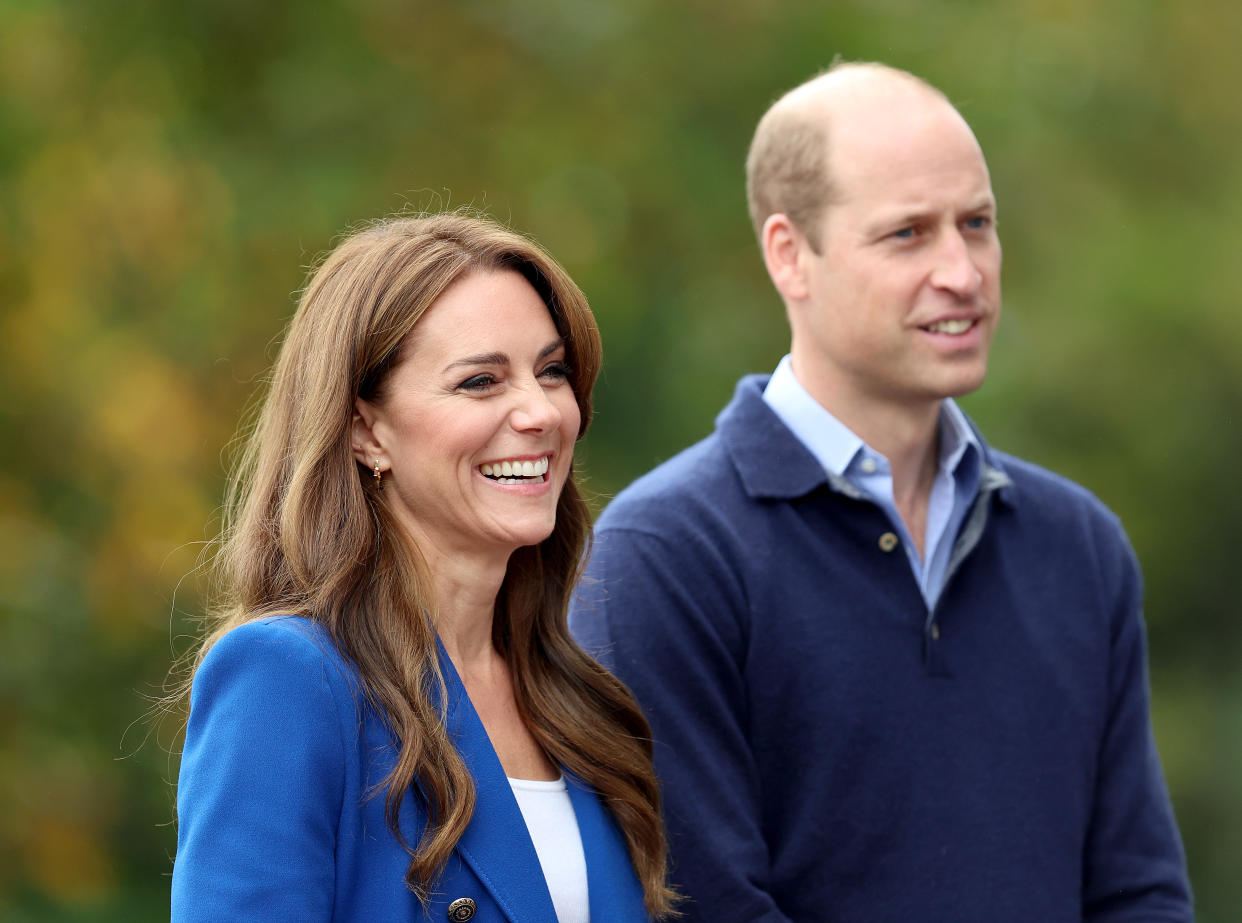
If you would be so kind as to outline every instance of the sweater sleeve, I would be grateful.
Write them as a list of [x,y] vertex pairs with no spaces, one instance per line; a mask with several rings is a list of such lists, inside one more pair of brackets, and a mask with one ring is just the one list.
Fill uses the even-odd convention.
[[690,531],[674,536],[624,528],[605,528],[597,534],[586,574],[571,607],[570,625],[579,643],[611,669],[633,691],[653,728],[656,770],[661,781],[674,884],[688,900],[680,907],[685,921],[743,920],[770,923],[788,920],[769,892],[769,852],[762,833],[759,777],[748,740],[748,698],[744,672],[748,608],[738,562],[728,560],[720,545]]
[[348,692],[335,666],[313,639],[277,619],[243,625],[220,638],[205,657],[195,674],[178,790],[178,850],[173,872],[172,917],[173,921],[224,920],[328,920],[333,912],[335,845],[343,795],[345,755],[337,697]]
[[1083,918],[1094,923],[1132,921],[1192,921],[1193,913],[1184,855],[1161,768],[1149,718],[1149,694],[1145,632],[1141,611],[1141,580],[1134,555],[1123,534],[1110,540],[1114,560],[1101,562],[1106,575],[1118,577],[1110,584],[1119,587],[1111,610],[1111,650],[1108,668],[1109,712],[1100,751],[1093,814],[1084,857]]

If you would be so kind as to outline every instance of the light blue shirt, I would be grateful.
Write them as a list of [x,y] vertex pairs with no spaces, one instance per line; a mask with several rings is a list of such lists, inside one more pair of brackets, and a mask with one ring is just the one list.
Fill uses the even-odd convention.
[[842,477],[869,497],[885,511],[900,538],[929,610],[933,608],[943,589],[954,540],[978,492],[981,480],[981,447],[962,410],[949,398],[942,402],[939,424],[938,467],[929,498],[922,560],[895,504],[891,470],[888,459],[868,446],[808,393],[793,373],[790,356],[784,356],[765,388],[764,400],[829,473]]

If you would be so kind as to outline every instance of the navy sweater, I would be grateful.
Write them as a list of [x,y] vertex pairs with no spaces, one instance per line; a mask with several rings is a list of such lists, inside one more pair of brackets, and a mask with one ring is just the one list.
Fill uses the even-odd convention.
[[763,377],[742,380],[715,433],[642,478],[616,498],[600,519],[588,570],[570,616],[574,633],[631,687],[653,724],[676,881],[688,898],[687,919],[714,921],[1180,921],[1192,918],[1184,859],[1150,729],[1139,572],[1118,521],[1087,491],[1048,472],[985,447],[984,490],[957,538],[949,579],[935,610],[929,612],[884,512],[824,470],[762,400]]

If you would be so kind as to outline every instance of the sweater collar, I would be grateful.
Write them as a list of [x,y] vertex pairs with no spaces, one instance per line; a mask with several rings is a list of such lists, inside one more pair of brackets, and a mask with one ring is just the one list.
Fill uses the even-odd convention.
[[[856,499],[865,499],[864,495],[843,477],[826,471],[816,458],[780,419],[762,398],[769,376],[756,374],[743,377],[738,383],[732,400],[717,417],[716,428],[731,457],[747,494],[754,499],[791,499],[805,495],[826,483],[834,491]],[[978,440],[983,458],[980,493],[996,492],[1004,499],[1011,482],[996,456],[972,422],[963,414],[964,419]]]

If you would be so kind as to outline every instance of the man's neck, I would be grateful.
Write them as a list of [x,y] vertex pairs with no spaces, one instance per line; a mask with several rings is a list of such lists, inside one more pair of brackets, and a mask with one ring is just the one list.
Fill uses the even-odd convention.
[[811,376],[804,376],[795,358],[794,374],[809,394],[872,449],[888,459],[892,477],[894,502],[921,556],[923,552],[927,510],[932,487],[938,468],[939,426],[942,402],[938,400],[902,403],[847,393]]
[[882,408],[876,408],[861,414],[840,414],[829,405],[829,410],[854,432],[869,446],[888,460],[894,483],[894,492],[900,508],[903,496],[920,494],[925,504],[938,467],[939,402],[926,414],[890,413],[886,420]]

